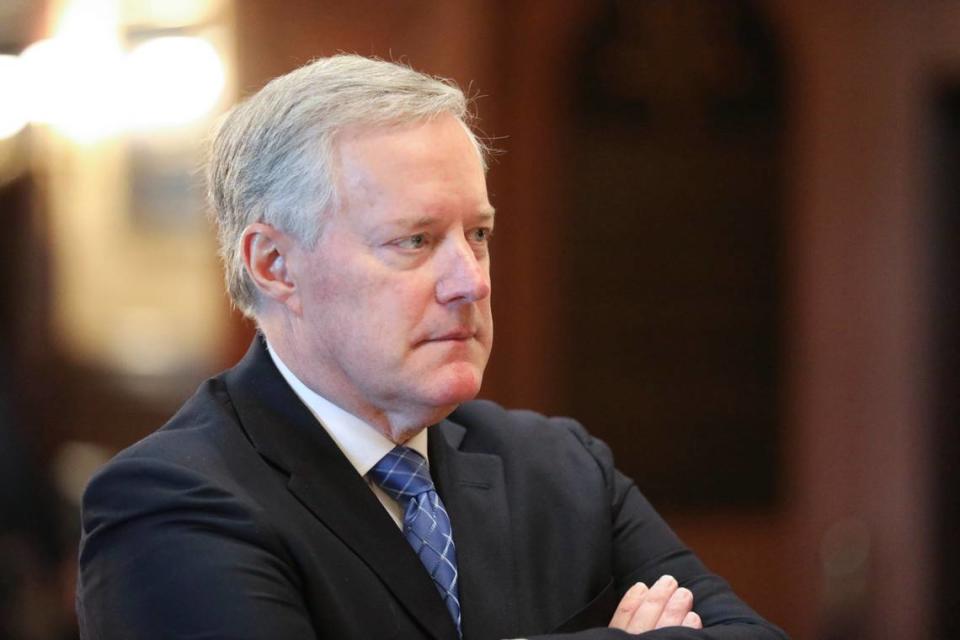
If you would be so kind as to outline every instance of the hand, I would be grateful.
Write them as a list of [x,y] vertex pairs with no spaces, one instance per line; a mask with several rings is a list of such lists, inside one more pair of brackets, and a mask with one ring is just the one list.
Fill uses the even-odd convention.
[[637,583],[626,592],[608,626],[633,634],[637,634],[667,626],[681,626],[696,629],[703,628],[699,615],[692,611],[693,603],[693,594],[686,588],[678,588],[677,582],[672,576],[664,575],[650,589],[644,583]]

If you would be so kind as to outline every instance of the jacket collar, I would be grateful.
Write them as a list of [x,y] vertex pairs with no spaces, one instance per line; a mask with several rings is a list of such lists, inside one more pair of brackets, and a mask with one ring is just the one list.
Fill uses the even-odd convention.
[[469,431],[456,422],[454,414],[429,430],[429,449],[431,473],[451,520],[457,553],[463,637],[502,638],[516,635],[517,625],[514,547],[502,460],[499,456],[478,451],[470,451]]
[[258,335],[240,363],[226,374],[227,390],[236,409],[242,427],[259,453],[272,464],[288,474],[288,488],[307,509],[322,522],[375,572],[401,605],[437,640],[453,640],[457,638],[456,629],[432,581],[388,514],[337,446],[282,378],[269,356],[262,338]]

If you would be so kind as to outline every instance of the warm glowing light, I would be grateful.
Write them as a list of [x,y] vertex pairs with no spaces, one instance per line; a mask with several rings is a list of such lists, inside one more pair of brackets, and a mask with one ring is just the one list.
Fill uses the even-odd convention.
[[122,125],[119,81],[123,55],[115,42],[105,41],[87,42],[74,38],[55,38],[38,42],[26,49],[21,55],[27,77],[27,96],[31,121],[49,124],[76,141],[89,142],[116,133]]
[[124,0],[123,7],[125,16],[128,22],[136,24],[149,24],[161,27],[174,28],[210,22],[212,18],[222,7],[224,0]]
[[68,0],[59,19],[55,32],[56,38],[63,41],[71,41],[79,45],[95,46],[99,43],[109,43],[116,47],[117,36],[120,20],[120,6],[118,0]]
[[36,42],[23,51],[20,56],[24,72],[26,87],[25,99],[28,106],[30,120],[39,123],[49,123],[57,119],[56,106],[64,100],[65,89],[61,83],[61,60],[66,56],[59,42],[49,39]]
[[15,56],[5,55],[0,55],[0,93],[3,97],[0,101],[0,139],[12,137],[25,127],[28,121],[28,112],[25,93],[25,81],[21,60]]
[[[224,89],[226,77],[224,66],[214,46],[206,40],[194,37],[160,37],[145,41],[126,55],[120,45],[120,3],[116,0],[67,0],[53,37],[30,45],[20,56],[20,76],[25,84],[22,90],[14,90],[5,67],[0,70],[0,84],[6,96],[20,96],[26,107],[18,107],[13,100],[5,97],[0,105],[0,137],[8,130],[10,136],[24,126],[16,112],[26,110],[26,120],[48,125],[77,142],[92,142],[120,133],[124,130],[183,125],[206,116],[216,105]],[[183,12],[190,3],[181,3],[178,10]]]
[[68,0],[55,32],[57,70],[54,76],[59,87],[56,101],[49,105],[55,114],[50,123],[62,133],[79,142],[92,142],[116,133],[122,128],[119,78],[123,61],[123,54],[119,40],[120,0]]
[[130,53],[127,60],[125,87],[128,93],[128,122],[130,126],[143,128],[184,124],[204,116],[215,106],[224,88],[225,74],[222,62],[215,48],[208,41],[193,37],[161,37],[144,42]]

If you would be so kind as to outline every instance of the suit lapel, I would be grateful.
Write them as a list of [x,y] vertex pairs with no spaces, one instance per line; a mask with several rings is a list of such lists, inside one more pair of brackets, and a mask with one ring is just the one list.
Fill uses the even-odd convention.
[[515,570],[509,511],[501,458],[493,454],[468,452],[460,448],[467,430],[447,419],[429,431],[429,451],[431,471],[452,522],[459,574],[458,579],[464,638],[501,638],[515,635],[518,623],[515,607]]
[[457,639],[456,629],[431,579],[391,518],[333,441],[282,378],[258,335],[242,362],[226,374],[227,387],[243,428],[254,446],[266,459],[289,474],[288,487],[298,500],[369,566],[378,576],[404,608],[437,640]]

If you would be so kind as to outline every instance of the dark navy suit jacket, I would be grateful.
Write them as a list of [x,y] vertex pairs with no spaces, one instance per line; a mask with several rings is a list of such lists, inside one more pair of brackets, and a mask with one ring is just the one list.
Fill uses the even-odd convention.
[[[83,639],[366,639],[457,640],[456,631],[432,581],[378,499],[278,373],[259,338],[238,366],[206,382],[165,427],[116,456],[91,482],[84,497],[78,604]],[[623,592],[636,581],[651,583],[668,572],[695,594],[695,609],[709,628],[701,632],[674,627],[647,633],[648,638],[774,639],[786,637],[747,607],[681,543],[631,482],[614,469],[609,449],[572,420],[546,417],[481,401],[466,404],[428,432],[431,472],[452,521],[458,558],[464,639],[489,640],[581,631],[580,639],[629,638],[626,633],[605,628]]]

